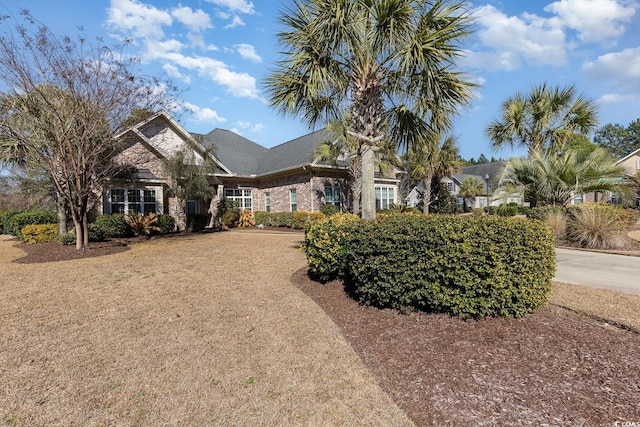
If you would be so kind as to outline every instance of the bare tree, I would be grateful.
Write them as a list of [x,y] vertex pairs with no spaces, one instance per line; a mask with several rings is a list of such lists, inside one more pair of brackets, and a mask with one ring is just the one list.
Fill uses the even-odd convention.
[[173,87],[156,79],[139,74],[139,59],[125,55],[123,48],[129,43],[111,48],[98,39],[95,44],[90,42],[80,33],[77,39],[53,34],[50,30],[32,17],[28,11],[22,11],[23,22],[5,17],[1,23],[0,44],[0,150],[24,157],[25,163],[32,163],[48,171],[58,194],[67,205],[76,230],[77,250],[88,247],[88,212],[99,197],[101,188],[106,179],[114,176],[122,166],[113,160],[121,151],[126,141],[118,141],[114,138],[122,129],[126,119],[137,109],[156,110],[170,105]]

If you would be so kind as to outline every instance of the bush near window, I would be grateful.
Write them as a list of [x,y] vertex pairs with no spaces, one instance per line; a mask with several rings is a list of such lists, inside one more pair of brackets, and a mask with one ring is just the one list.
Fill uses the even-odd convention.
[[235,210],[227,210],[220,218],[221,223],[227,227],[232,228],[232,227],[236,227],[239,219],[240,218],[240,214]]
[[309,269],[309,274],[313,277],[322,282],[326,282],[336,279],[343,278],[345,273],[348,255],[345,247],[344,242],[349,231],[349,225],[360,221],[359,216],[349,213],[341,213],[333,215],[322,221],[317,221],[308,223],[305,229],[305,238],[302,248],[307,258]]
[[258,211],[254,212],[255,223],[256,225],[271,226],[271,222],[270,213],[265,211]]
[[293,212],[271,212],[270,216],[272,224],[270,225],[277,227],[284,227],[293,228]]
[[[210,222],[210,218],[209,214],[192,214],[187,216],[186,224],[188,229],[193,232],[198,232],[204,230]],[[240,214],[236,212],[238,218]]]
[[10,215],[5,224],[5,228],[8,234],[11,234],[18,237],[22,241],[24,241],[21,232],[22,228],[27,225],[46,224],[56,223],[57,221],[56,213],[51,210],[34,209],[30,210],[17,211],[15,214]]
[[75,245],[76,239],[75,231],[70,231],[65,234],[58,236],[58,241],[63,245]]
[[320,211],[327,216],[330,216],[340,212],[337,206],[333,204],[329,203],[325,204],[321,207]]
[[510,216],[516,216],[519,210],[517,205],[507,204],[502,204],[498,206],[489,206],[488,209],[489,214],[507,217]]
[[164,214],[160,214],[156,216],[158,219],[156,224],[158,228],[157,233],[164,235],[174,232],[176,223],[174,218],[170,215]]
[[141,235],[149,236],[153,231],[159,231],[159,228],[157,226],[158,218],[155,213],[149,213],[145,215],[139,213],[130,213],[125,216],[125,220],[131,228],[136,236]]
[[313,221],[325,220],[327,217],[326,215],[320,212],[297,211],[293,213],[292,228],[295,229],[300,230],[304,229],[307,224]]
[[124,214],[104,214],[97,217],[94,223],[96,227],[100,228],[100,229],[106,237],[113,238],[119,238],[130,237],[133,235],[133,231],[126,221]]
[[38,243],[43,243],[56,241],[58,237],[58,229],[57,224],[33,224],[29,225],[25,225],[21,230],[21,233],[23,242],[31,244]]

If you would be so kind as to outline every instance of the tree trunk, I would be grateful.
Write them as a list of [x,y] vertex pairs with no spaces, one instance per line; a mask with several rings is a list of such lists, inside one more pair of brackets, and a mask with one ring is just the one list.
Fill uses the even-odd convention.
[[64,201],[58,199],[56,205],[57,222],[58,228],[58,235],[64,235],[68,233],[67,225],[67,221],[65,205]]
[[375,188],[374,182],[375,172],[375,153],[372,147],[364,143],[361,148],[362,168],[362,191],[361,195],[362,207],[361,205],[363,219],[376,219]]
[[429,169],[424,178],[423,183],[424,187],[423,198],[423,214],[428,216],[430,207],[432,190],[431,189],[431,185],[433,177],[433,172]]

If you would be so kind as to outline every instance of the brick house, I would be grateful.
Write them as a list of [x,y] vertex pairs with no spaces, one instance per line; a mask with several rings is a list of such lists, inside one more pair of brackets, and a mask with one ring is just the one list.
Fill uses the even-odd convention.
[[[273,212],[300,211],[318,212],[325,203],[335,204],[342,211],[349,211],[352,206],[348,173],[346,161],[322,162],[314,160],[314,154],[319,144],[331,137],[325,129],[316,131],[271,148],[266,148],[228,130],[216,129],[205,135],[189,133],[168,114],[162,110],[117,136],[126,143],[120,159],[126,163],[135,159],[135,172],[126,178],[111,178],[102,193],[102,213],[154,212],[176,215],[176,199],[170,195],[162,161],[185,147],[191,147],[196,162],[201,162],[204,156],[210,156],[216,166],[208,179],[215,192],[213,200],[194,200],[187,202],[188,213],[215,213],[215,208],[220,198],[235,199],[242,209]],[[398,176],[376,178],[377,207],[383,208],[398,201]]]

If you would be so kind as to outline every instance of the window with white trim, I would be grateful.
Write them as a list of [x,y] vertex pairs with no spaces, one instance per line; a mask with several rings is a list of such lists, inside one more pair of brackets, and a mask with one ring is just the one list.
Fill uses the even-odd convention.
[[393,204],[395,204],[395,187],[391,186],[375,186],[376,210],[382,210],[387,209]]
[[325,204],[330,204],[335,205],[340,212],[342,210],[341,207],[342,196],[340,187],[327,185],[325,187]]
[[448,192],[453,193],[454,191],[454,183],[452,181],[448,181],[446,182],[447,190]]
[[297,210],[297,190],[295,189],[290,189],[290,208],[291,212],[296,212]]
[[252,189],[225,189],[225,198],[230,200],[234,200],[238,203],[238,207],[242,210],[252,210]]
[[266,212],[270,212],[270,204],[271,206],[270,199],[270,194],[269,192],[265,192],[265,210]]
[[573,204],[581,204],[585,201],[584,200],[583,194],[575,194],[573,198]]
[[141,213],[146,214],[152,212],[157,214],[157,201],[156,190],[152,189],[136,188],[110,188],[109,200],[111,207],[111,213],[120,213],[124,214],[133,213]]

